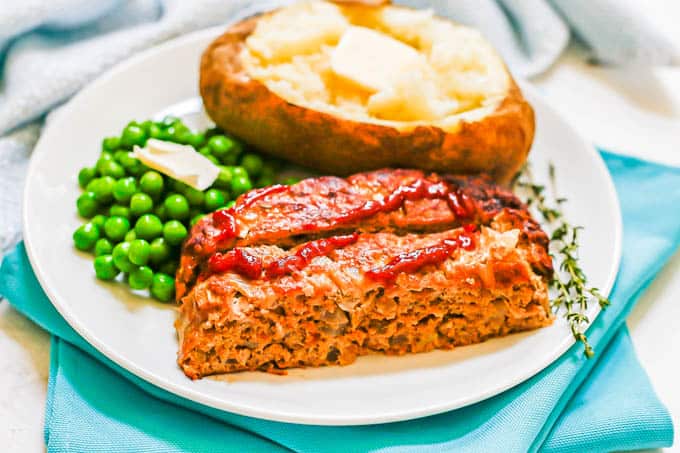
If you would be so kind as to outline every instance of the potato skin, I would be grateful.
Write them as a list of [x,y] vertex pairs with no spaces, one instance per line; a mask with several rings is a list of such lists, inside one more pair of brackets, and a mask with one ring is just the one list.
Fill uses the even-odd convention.
[[251,17],[235,24],[209,46],[203,54],[200,69],[200,91],[207,113],[222,129],[269,154],[327,173],[342,175],[386,167],[418,168],[432,171],[465,174],[487,173],[500,184],[508,184],[525,163],[534,135],[534,112],[512,79],[509,93],[494,112],[478,121],[461,121],[456,131],[445,131],[435,126],[418,126],[411,130],[401,131],[393,127],[349,120],[318,111],[295,105],[279,97],[260,82],[250,77],[239,58],[245,39],[254,31],[259,15]]

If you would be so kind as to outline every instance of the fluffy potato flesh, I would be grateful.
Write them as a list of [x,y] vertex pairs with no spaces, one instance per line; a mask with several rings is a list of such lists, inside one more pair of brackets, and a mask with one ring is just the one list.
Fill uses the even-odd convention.
[[233,25],[207,48],[201,60],[200,91],[206,111],[219,127],[265,152],[326,173],[342,175],[386,167],[417,168],[439,172],[466,174],[487,173],[499,183],[509,182],[525,162],[534,136],[534,118],[533,111],[496,53],[477,32],[434,16],[429,12],[387,5],[376,6],[308,1],[245,19]]
[[[310,1],[296,4],[261,17],[253,31],[247,38],[239,56],[247,72],[278,96],[293,104],[354,121],[390,126],[402,130],[408,130],[423,124],[439,127],[446,131],[455,130],[460,120],[475,121],[493,112],[502,101],[510,88],[510,79],[502,61],[477,31],[436,17],[428,10],[415,10],[390,6],[339,5],[320,1]],[[392,54],[390,46],[370,48],[371,33],[404,46],[408,51]],[[352,79],[335,66],[339,60],[348,72],[361,73]]]

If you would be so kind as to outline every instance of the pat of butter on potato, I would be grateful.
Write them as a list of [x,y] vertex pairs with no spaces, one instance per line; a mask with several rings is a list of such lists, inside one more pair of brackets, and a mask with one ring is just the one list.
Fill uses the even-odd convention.
[[145,148],[134,146],[134,156],[147,166],[164,174],[180,181],[198,190],[204,190],[211,186],[218,177],[220,169],[204,156],[196,151],[192,146],[154,139],[148,139]]
[[422,56],[413,48],[384,34],[365,27],[357,26],[351,26],[343,34],[331,57],[331,69],[338,75],[353,82],[366,89],[374,92],[390,89],[405,72],[418,70],[426,63]]

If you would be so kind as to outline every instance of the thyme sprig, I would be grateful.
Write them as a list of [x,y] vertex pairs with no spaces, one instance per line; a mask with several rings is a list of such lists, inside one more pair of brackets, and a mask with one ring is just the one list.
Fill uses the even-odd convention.
[[549,284],[555,295],[551,302],[553,310],[557,313],[562,309],[571,331],[575,339],[583,344],[585,356],[590,358],[594,355],[594,351],[588,341],[585,331],[591,322],[586,314],[589,302],[595,299],[603,310],[610,304],[609,300],[600,293],[598,289],[587,285],[587,278],[579,264],[578,251],[578,234],[582,227],[571,225],[564,217],[560,206],[565,203],[566,199],[556,197],[555,172],[552,163],[549,167],[549,172],[554,206],[546,198],[546,186],[534,183],[529,166],[523,169],[515,185],[526,192],[527,197],[526,204],[540,213],[549,232],[551,245],[551,257],[560,264]]

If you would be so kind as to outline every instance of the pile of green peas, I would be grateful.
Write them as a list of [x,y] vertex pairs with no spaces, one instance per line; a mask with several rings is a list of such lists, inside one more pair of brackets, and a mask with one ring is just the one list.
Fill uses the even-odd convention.
[[[188,235],[191,227],[203,216],[218,209],[232,206],[237,197],[255,187],[264,187],[278,182],[291,184],[297,180],[277,181],[277,173],[281,164],[248,149],[244,144],[214,128],[199,132],[193,131],[178,118],[167,117],[161,121],[130,122],[123,130],[120,136],[108,137],[102,141],[102,151],[94,166],[82,168],[78,175],[78,182],[83,191],[76,201],[78,214],[88,220],[73,233],[74,244],[77,249],[94,253],[94,268],[97,279],[113,280],[122,273],[130,288],[137,290],[148,290],[155,299],[164,302],[174,301],[174,277],[178,264],[181,244]],[[135,145],[143,147],[149,138],[190,145],[220,168],[219,176],[211,187],[203,192],[149,168],[133,156],[131,151]]]

